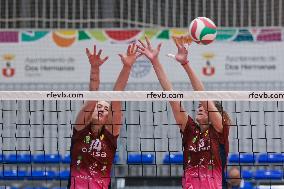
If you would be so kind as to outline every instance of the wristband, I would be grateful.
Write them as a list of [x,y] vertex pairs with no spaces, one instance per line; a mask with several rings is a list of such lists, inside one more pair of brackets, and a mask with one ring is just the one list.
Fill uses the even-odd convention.
[[184,62],[180,64],[183,66],[189,63],[189,61],[187,60]]
[[90,81],[99,81],[99,79],[95,78],[90,78]]

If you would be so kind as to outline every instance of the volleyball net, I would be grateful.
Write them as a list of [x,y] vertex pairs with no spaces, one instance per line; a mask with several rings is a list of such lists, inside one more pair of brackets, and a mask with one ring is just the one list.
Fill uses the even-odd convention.
[[[284,112],[283,91],[242,91],[214,92],[210,91],[204,92],[164,91],[127,91],[123,92],[103,91],[98,92],[78,91],[1,91],[0,95],[0,102],[1,164],[1,186],[12,187],[33,187],[38,186],[51,188],[58,187],[66,187],[70,172],[70,151],[72,132],[78,112],[88,100],[122,100],[123,124],[118,141],[112,174],[112,187],[117,188],[128,188],[158,186],[165,186],[180,187],[183,171],[182,138],[168,101],[180,101],[187,113],[194,119],[200,100],[215,100],[220,101],[224,109],[229,115],[231,120],[229,140],[230,146],[227,169],[228,170],[233,166],[240,169],[241,177],[245,182],[254,185],[281,185],[283,181],[284,140],[283,136],[284,130]],[[174,99],[163,97],[163,94],[168,95],[183,94]],[[68,95],[67,100],[63,94]]]

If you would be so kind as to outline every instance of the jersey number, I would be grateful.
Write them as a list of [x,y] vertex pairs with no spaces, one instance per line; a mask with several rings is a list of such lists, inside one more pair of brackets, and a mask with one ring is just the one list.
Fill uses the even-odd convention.
[[101,148],[101,143],[99,139],[96,139],[95,143],[94,144],[93,149],[97,150],[95,151],[100,151],[102,147]]
[[100,151],[102,147],[101,143],[99,139],[94,140],[96,141],[92,140],[92,142],[89,148],[89,152],[91,152],[94,148],[96,151]]

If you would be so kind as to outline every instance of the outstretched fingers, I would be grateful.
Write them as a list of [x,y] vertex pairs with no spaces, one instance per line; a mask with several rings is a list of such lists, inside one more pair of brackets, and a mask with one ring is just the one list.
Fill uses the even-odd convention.
[[157,47],[158,52],[160,52],[160,51],[162,44],[163,43],[159,43]]
[[102,60],[100,65],[101,65],[106,62],[106,59],[107,61],[109,57],[107,56]]
[[136,54],[135,53],[136,44],[134,43],[131,44],[131,49],[130,53],[132,54]]
[[123,56],[122,54],[118,54],[118,55],[122,60]]
[[96,55],[96,45],[94,45],[94,55]]
[[86,53],[88,57],[89,59],[91,55],[91,54],[88,48],[86,48]]
[[145,48],[146,48],[146,46],[144,42],[143,43],[140,39],[138,40],[141,45]]
[[102,50],[100,49],[97,56],[100,57],[100,56],[102,52]]
[[[141,54],[145,55],[145,52],[143,50],[140,49],[137,49],[137,51],[135,51]],[[139,48],[139,47],[138,47]]]
[[145,47],[141,47],[140,45],[137,45],[137,52],[141,51],[144,52],[145,51]]
[[149,38],[146,36],[145,35],[146,42],[148,46],[148,48],[152,49],[152,48]]
[[127,51],[127,55],[130,55],[131,53],[131,45],[132,44],[128,45]]

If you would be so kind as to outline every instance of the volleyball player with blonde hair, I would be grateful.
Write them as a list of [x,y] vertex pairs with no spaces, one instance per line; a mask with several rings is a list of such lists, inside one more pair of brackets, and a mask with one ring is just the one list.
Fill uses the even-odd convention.
[[[77,115],[74,131],[71,144],[71,176],[69,182],[69,187],[72,189],[105,189],[109,187],[110,181],[110,175],[111,169],[117,146],[117,139],[119,135],[122,122],[121,101],[114,101],[109,104],[107,101],[89,101],[88,100]],[[118,54],[121,58],[123,65],[122,69],[114,86],[113,91],[120,91],[124,90],[128,80],[131,69],[139,55],[136,52],[136,45],[134,44],[128,45],[127,54]],[[102,49],[96,54],[96,46],[94,46],[94,54],[90,53],[89,49],[85,49],[91,66],[89,90],[92,91],[97,91],[100,83],[100,68],[106,61],[108,57],[101,59]]]
[[[201,101],[198,108],[195,120],[188,115],[179,101],[169,101],[176,121],[182,134],[184,165],[183,188],[186,189],[221,189],[222,186],[226,187],[224,172],[229,149],[229,144],[228,140],[230,120],[228,114],[224,111],[220,103],[211,101]],[[138,51],[146,56],[151,62],[162,88],[166,91],[172,91],[173,89],[169,80],[158,57],[161,46],[161,42],[157,48],[153,48],[148,38],[146,36],[146,43],[140,41],[141,45],[138,47]],[[174,38],[175,43],[178,50],[177,54],[174,57],[184,69],[188,76],[192,86],[195,91],[204,91],[204,86],[192,68],[188,60],[188,51],[185,47],[183,41],[183,37],[178,38]]]

